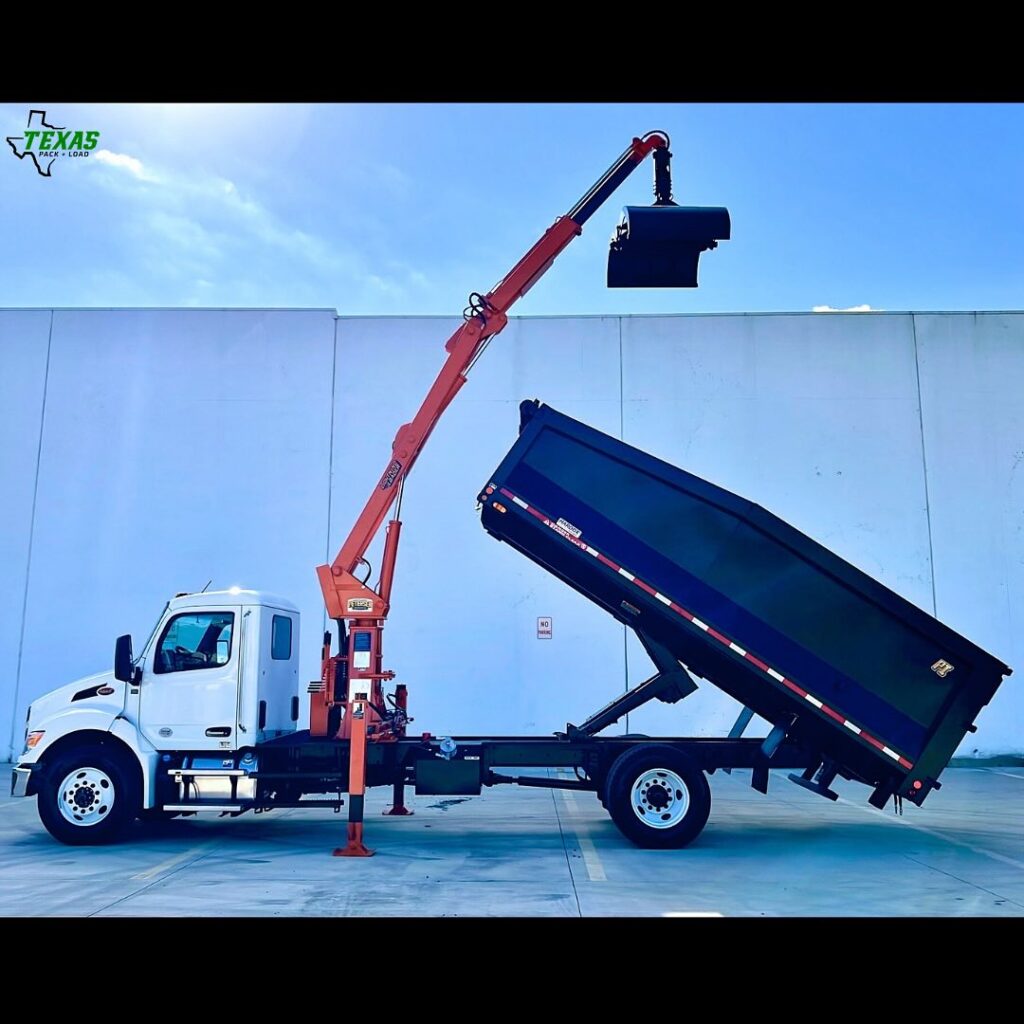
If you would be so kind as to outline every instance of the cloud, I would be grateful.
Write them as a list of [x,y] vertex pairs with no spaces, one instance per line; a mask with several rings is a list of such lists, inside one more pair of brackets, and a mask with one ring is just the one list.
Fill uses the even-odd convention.
[[136,178],[146,181],[153,181],[158,180],[149,174],[140,160],[127,154],[113,152],[107,149],[100,149],[94,154],[94,158],[100,162],[128,172]]
[[867,304],[863,304],[844,308],[836,308],[829,305],[816,305],[812,307],[812,312],[821,313],[850,313],[873,312],[885,311],[876,309]]
[[[93,156],[110,171],[90,177],[96,186],[112,194],[123,213],[121,252],[130,252],[134,271],[153,285],[154,303],[330,306],[339,290],[354,307],[377,304],[382,297],[403,303],[413,295],[431,294],[429,276],[403,260],[379,252],[374,259],[344,236],[330,236],[320,227],[299,226],[277,209],[276,195],[257,192],[221,175],[194,167],[156,166],[133,155],[102,149]],[[412,181],[400,169],[388,166],[383,176],[385,190],[392,196],[410,191]]]
[[223,280],[228,262],[250,262],[273,257],[301,267],[323,279],[331,274],[358,276],[360,268],[354,255],[337,249],[332,243],[287,224],[257,199],[244,195],[234,182],[218,175],[164,168],[154,170],[132,155],[103,149],[94,154],[96,159],[120,173],[105,176],[99,184],[115,192],[123,203],[132,203],[136,208],[133,225],[152,257],[152,271],[169,276],[198,274],[202,280]]

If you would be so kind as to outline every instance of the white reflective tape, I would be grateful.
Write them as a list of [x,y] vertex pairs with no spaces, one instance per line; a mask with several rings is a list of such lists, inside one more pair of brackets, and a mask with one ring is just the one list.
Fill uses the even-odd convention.
[[654,596],[660,601],[664,604],[670,606],[671,604],[671,600],[660,593],[656,592]]
[[784,682],[784,677],[779,673],[772,668],[768,668],[767,673],[775,679],[780,682]]
[[630,573],[626,570],[620,567],[618,571],[620,575],[633,582],[635,579],[634,575]]
[[883,752],[889,756],[894,760],[899,761],[899,756],[897,753],[886,746],[883,746]]
[[843,724],[851,731],[858,735],[861,733],[861,729],[857,726],[848,720],[845,720]]
[[512,500],[516,504],[525,509],[528,509],[528,504],[523,500],[517,496],[513,496]]
[[729,646],[733,651],[742,656],[746,656],[746,651],[738,645],[732,642],[730,642]]
[[694,625],[703,630],[708,630],[709,626],[697,618],[693,617],[691,621]]
[[805,696],[806,700],[817,708],[822,708],[822,702],[808,693]]
[[598,557],[598,551],[590,546],[586,546],[585,551],[586,549],[587,553],[595,557]]

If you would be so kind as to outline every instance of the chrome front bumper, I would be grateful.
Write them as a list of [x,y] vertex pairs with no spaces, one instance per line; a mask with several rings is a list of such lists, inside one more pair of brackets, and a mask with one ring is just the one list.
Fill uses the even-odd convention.
[[23,797],[27,796],[28,787],[32,769],[31,766],[27,767],[15,766],[12,772],[11,779],[11,797]]

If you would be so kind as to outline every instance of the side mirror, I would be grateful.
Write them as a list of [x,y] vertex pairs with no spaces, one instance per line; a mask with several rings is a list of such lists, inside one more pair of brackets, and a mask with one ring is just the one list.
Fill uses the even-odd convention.
[[114,667],[114,677],[119,681],[127,682],[131,681],[133,674],[133,656],[131,635],[127,634],[117,638],[115,646]]

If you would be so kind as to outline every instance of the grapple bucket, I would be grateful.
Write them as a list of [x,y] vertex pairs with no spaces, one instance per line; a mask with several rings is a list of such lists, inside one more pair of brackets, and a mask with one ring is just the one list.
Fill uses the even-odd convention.
[[684,207],[673,205],[657,205],[646,207],[625,207],[622,218],[611,241],[606,284],[609,288],[635,287],[697,287],[697,271],[700,252],[717,247],[717,241],[730,239],[730,219],[728,209],[719,207]]

